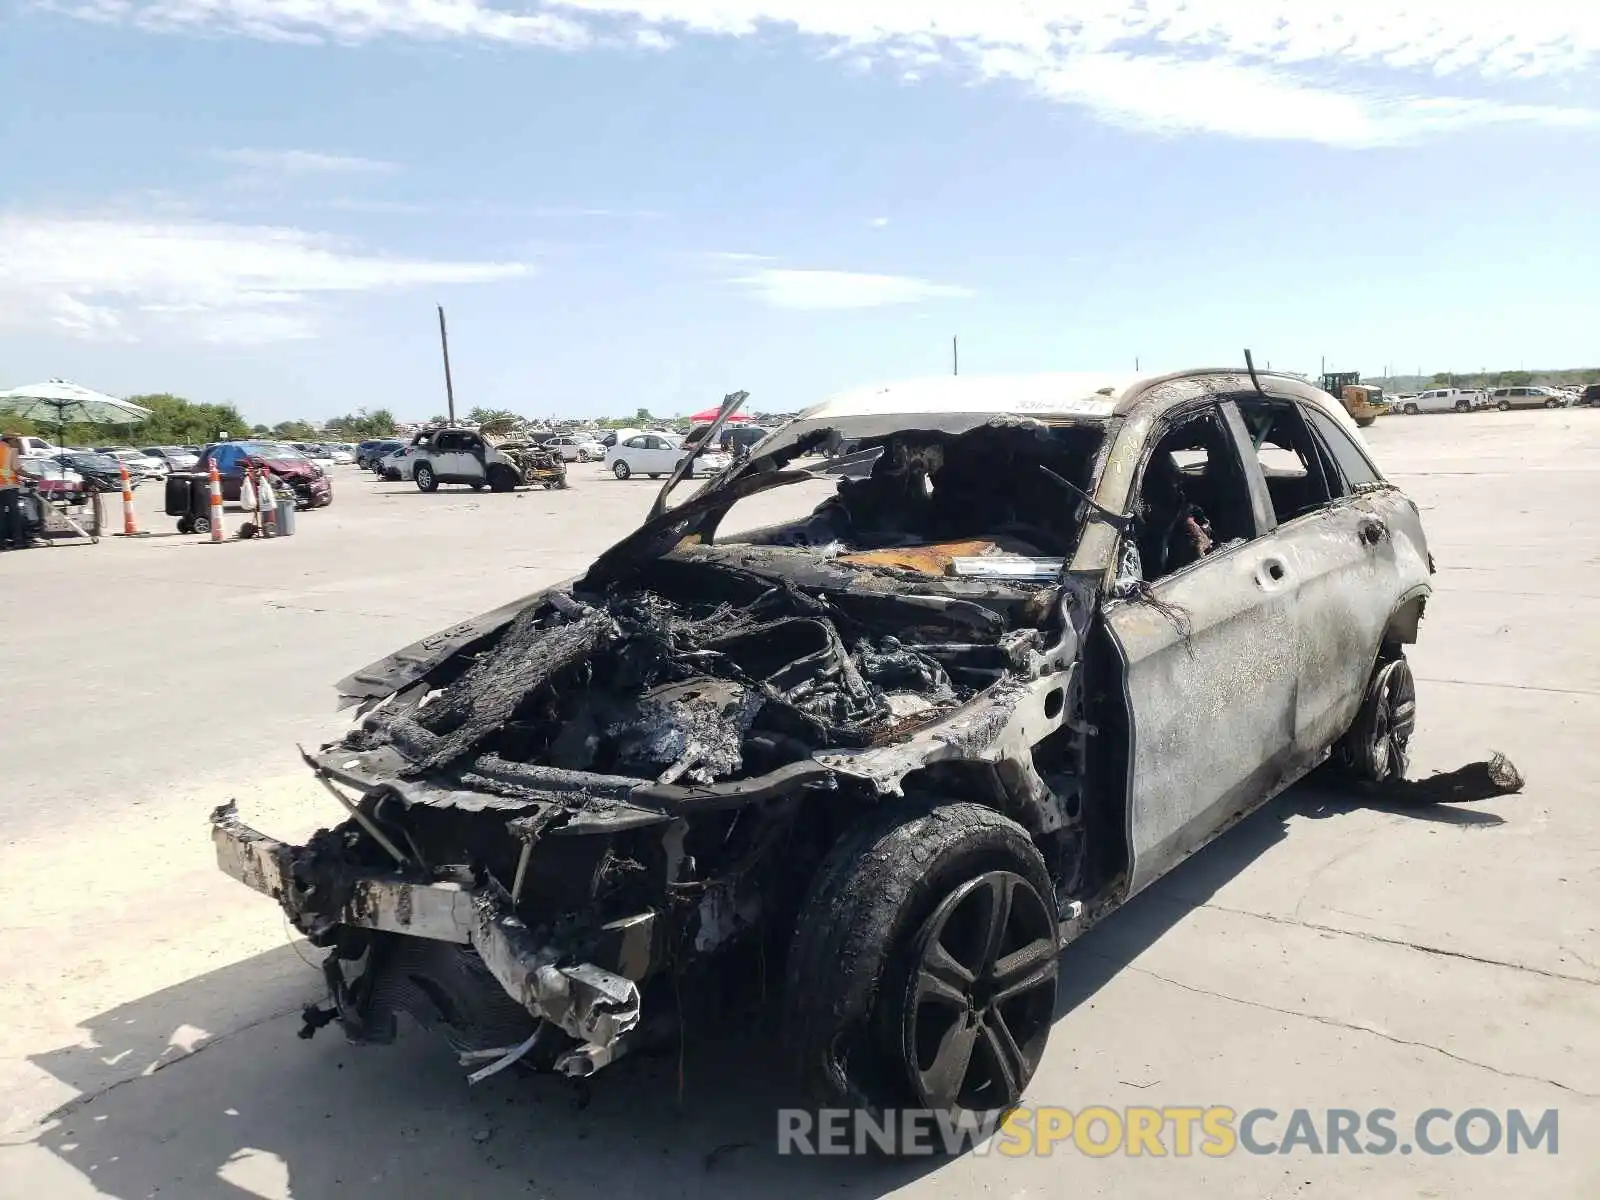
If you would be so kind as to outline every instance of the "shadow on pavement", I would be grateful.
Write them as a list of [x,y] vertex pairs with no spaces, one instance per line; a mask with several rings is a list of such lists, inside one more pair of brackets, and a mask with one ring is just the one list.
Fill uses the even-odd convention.
[[[295,1200],[459,1194],[481,1199],[530,1195],[569,1200],[610,1192],[655,1196],[879,1197],[939,1167],[941,1160],[782,1157],[776,1153],[777,1108],[805,1103],[791,1088],[776,1044],[761,1032],[727,1027],[697,1031],[681,1055],[626,1058],[586,1084],[509,1072],[472,1088],[442,1041],[408,1025],[393,1047],[353,1047],[327,1031],[309,1045],[298,1039],[300,1001],[317,998],[318,981],[283,947],[105,1012],[87,1024],[94,1048],[68,1047],[31,1060],[84,1094],[55,1113],[35,1139],[111,1197],[293,1196]],[[1278,797],[1073,944],[1064,954],[1058,1018],[1090,1000],[1122,968],[1288,834],[1288,820],[1372,806],[1362,798],[1307,783]],[[187,1052],[176,1030],[237,1029]],[[1409,815],[1437,817],[1437,811],[1410,807]]]

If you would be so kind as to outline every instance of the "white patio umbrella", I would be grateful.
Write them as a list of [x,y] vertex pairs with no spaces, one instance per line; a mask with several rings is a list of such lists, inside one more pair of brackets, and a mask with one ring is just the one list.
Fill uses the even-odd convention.
[[68,421],[93,424],[136,423],[150,416],[150,409],[59,379],[51,379],[46,382],[0,391],[0,413],[37,420],[53,418],[57,428],[59,445],[64,439],[64,428]]

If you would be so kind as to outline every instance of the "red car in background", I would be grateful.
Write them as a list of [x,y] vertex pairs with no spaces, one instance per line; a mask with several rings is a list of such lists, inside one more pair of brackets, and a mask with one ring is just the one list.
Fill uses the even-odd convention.
[[331,481],[322,469],[294,448],[281,443],[249,440],[214,443],[205,447],[192,471],[207,475],[213,462],[218,468],[224,502],[238,502],[247,466],[268,470],[272,474],[274,487],[286,486],[295,493],[297,508],[324,507],[332,503]]

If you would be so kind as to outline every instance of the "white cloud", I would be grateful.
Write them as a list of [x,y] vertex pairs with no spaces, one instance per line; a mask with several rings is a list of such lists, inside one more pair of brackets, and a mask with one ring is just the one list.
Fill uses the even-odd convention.
[[270,150],[242,148],[216,151],[215,158],[254,173],[284,175],[353,175],[388,174],[395,170],[394,164],[372,159],[298,150]]
[[258,343],[315,336],[321,309],[319,299],[335,294],[399,289],[423,285],[484,283],[527,275],[530,268],[520,263],[430,261],[365,254],[335,240],[296,229],[203,222],[92,217],[77,218],[0,214],[0,322],[17,326],[54,329],[80,336],[134,339],[155,331],[201,341]]
[[770,33],[800,34],[846,65],[884,63],[908,83],[939,69],[1020,82],[1045,98],[1086,107],[1110,122],[1160,133],[1199,131],[1246,137],[1300,139],[1345,146],[1386,145],[1459,128],[1507,122],[1567,127],[1596,124],[1594,73],[1600,61],[1600,6],[1565,0],[1237,0],[652,0],[468,0],[50,0],[79,16],[158,29],[219,31],[258,37],[356,41],[382,36],[526,43],[572,50],[599,45],[668,51],[682,35],[749,37]]
[[592,35],[582,23],[549,11],[511,11],[474,0],[45,0],[46,4],[76,17],[104,23],[128,23],[160,32],[221,32],[267,40],[313,42],[359,42],[385,36],[408,37],[421,40],[472,39],[572,49],[589,43]]
[[972,297],[975,293],[966,287],[937,283],[914,277],[824,270],[781,269],[774,268],[737,278],[731,282],[745,287],[771,307],[801,310],[852,309],[914,303],[932,299]]
[[870,224],[873,228],[882,228],[887,227],[890,223],[890,218],[886,216],[879,216],[871,219]]

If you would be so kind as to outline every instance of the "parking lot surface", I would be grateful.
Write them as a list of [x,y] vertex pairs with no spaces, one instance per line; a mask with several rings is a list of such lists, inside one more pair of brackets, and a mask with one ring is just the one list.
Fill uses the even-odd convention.
[[1600,536],[1600,410],[1386,418],[1365,433],[1382,467],[1420,502],[1438,567],[1436,592],[1412,657],[1420,693],[1413,777],[1506,753],[1528,780],[1522,793],[1468,805],[1387,807],[1308,781],[1248,819],[1065,952],[1059,1022],[1028,1098],[1034,1105],[1268,1108],[1282,1115],[1258,1136],[1278,1141],[1292,1109],[1395,1110],[1401,1130],[1426,1109],[1559,1112],[1559,1145],[1518,1153],[1258,1154],[1091,1157],[1065,1140],[1053,1154],[900,1161],[779,1157],[775,1111],[795,1098],[763,1031],[691,1030],[682,1056],[623,1060],[585,1087],[508,1073],[470,1090],[443,1042],[409,1028],[390,1048],[350,1048],[331,1032],[300,1042],[300,1006],[321,992],[315,951],[289,936],[278,908],[214,870],[206,814],[231,797],[256,827],[297,839],[341,816],[294,755],[342,730],[331,682],[406,643],[575,573],[644,515],[657,486],[576,465],[568,492],[423,493],[336,467],[334,506],[302,515],[293,539],[216,545],[174,534],[154,486],[138,493],[143,537],[0,557],[0,674],[6,696],[0,800],[0,1196],[15,1197],[588,1197],[608,1191],[651,1196],[1200,1197],[1600,1195],[1600,1002]]

